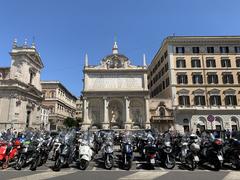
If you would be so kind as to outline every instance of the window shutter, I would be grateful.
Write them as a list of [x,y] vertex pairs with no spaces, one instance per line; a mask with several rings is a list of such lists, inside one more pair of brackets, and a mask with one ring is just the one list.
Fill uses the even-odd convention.
[[199,77],[199,83],[203,84],[201,83],[203,83],[203,78],[201,74]]
[[195,74],[194,76],[193,74],[192,78],[193,84],[196,84]]
[[225,105],[229,105],[229,96],[226,96],[225,99]]
[[188,80],[187,75],[184,76],[185,82],[185,84],[188,84]]
[[190,105],[190,100],[189,96],[185,96],[186,98],[186,105],[190,106],[188,105]]
[[223,47],[220,47],[220,52],[223,53]]
[[179,96],[179,105],[183,105],[182,96]]
[[221,66],[224,67],[225,67],[225,65],[224,60],[221,60]]
[[218,76],[217,75],[213,76],[215,77],[215,83],[218,84]]
[[205,105],[205,97],[203,95],[201,98],[201,105]]
[[191,67],[195,67],[194,64],[194,60],[192,60],[191,63]]

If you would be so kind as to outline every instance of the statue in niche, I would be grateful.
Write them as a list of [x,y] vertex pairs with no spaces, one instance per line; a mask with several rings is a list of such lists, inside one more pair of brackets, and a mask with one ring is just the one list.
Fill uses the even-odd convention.
[[118,120],[119,114],[118,110],[116,106],[115,105],[112,109],[111,114],[111,121],[112,123],[116,123],[117,118]]

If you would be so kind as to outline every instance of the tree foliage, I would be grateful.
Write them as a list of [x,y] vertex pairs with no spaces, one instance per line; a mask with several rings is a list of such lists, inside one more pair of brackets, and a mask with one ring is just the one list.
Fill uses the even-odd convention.
[[70,117],[68,117],[64,120],[63,124],[67,127],[76,127],[78,124],[77,120],[74,119]]

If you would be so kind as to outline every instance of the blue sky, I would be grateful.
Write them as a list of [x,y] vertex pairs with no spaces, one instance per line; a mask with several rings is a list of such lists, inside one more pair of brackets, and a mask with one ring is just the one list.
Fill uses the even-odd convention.
[[10,57],[8,53],[11,49],[13,39],[17,37],[19,45],[23,43],[26,37],[30,44],[34,36],[36,45],[41,55],[45,67],[42,72],[41,78],[44,80],[60,80],[74,95],[79,96],[82,90],[82,72],[85,53],[88,53],[89,60],[89,64],[98,64],[103,57],[111,53],[114,37],[116,34],[119,47],[119,51],[129,57],[132,63],[137,65],[142,64],[142,54],[145,53],[149,64],[160,46],[162,41],[165,37],[173,34],[178,35],[240,35],[240,15],[239,13],[240,1],[236,0],[128,0],[115,1],[111,0],[49,0],[0,0],[0,66],[10,66]]

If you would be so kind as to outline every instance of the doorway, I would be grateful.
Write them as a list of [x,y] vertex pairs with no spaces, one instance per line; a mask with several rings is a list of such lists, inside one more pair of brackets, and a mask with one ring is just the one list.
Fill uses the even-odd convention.
[[27,111],[27,115],[26,124],[26,128],[28,128],[30,123],[30,119],[31,111]]

